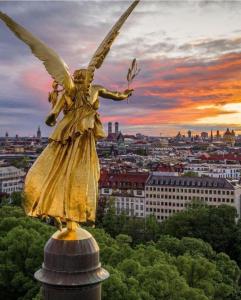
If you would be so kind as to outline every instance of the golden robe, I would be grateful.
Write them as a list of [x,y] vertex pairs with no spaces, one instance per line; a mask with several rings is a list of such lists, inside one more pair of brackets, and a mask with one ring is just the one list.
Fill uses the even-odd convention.
[[99,105],[98,99],[92,104],[83,98],[85,97],[78,95],[72,107],[67,112],[50,137],[50,141],[48,145],[35,162],[27,174],[25,182],[25,208],[27,215],[39,217],[37,216],[47,215],[55,217],[59,217],[63,221],[69,220],[78,222],[95,221],[96,203],[98,188],[98,183],[100,171],[98,157],[96,151],[95,140],[101,138],[106,137],[97,112]]

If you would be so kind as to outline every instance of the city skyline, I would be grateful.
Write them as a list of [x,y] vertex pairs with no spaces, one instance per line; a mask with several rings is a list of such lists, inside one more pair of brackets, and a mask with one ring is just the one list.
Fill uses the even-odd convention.
[[[154,137],[166,138],[165,137],[171,138],[175,137],[180,134],[187,137],[188,137],[190,133],[192,137],[201,136],[202,133],[207,133],[210,138],[212,134],[214,137],[217,135],[217,131],[221,136],[228,130],[232,131],[233,129],[236,135],[237,133],[233,128],[227,127],[225,129],[221,129],[217,127],[215,130],[213,129],[206,131],[191,131],[190,129],[186,128],[169,135],[164,135],[164,134],[160,132],[159,135],[154,135],[152,136]],[[36,137],[39,130],[42,137],[46,138],[48,136],[44,134],[42,134],[42,130],[41,125],[37,126],[35,132],[34,130],[28,135],[24,135],[18,134],[18,131],[14,132],[7,129],[4,133],[0,127],[0,138],[6,137],[6,133],[8,137],[14,137],[18,136],[19,137]],[[103,123],[104,128],[107,136],[108,136],[108,130],[109,132],[108,125],[110,123],[112,123],[112,132],[116,132],[115,125],[115,123],[118,123],[118,127],[119,131],[120,132],[124,135],[128,136],[129,135],[136,135],[143,134],[140,132],[131,132],[123,131],[122,129],[122,125],[117,121],[118,122],[113,122]],[[238,136],[241,136],[240,132],[239,134],[238,132]],[[153,135],[147,135],[145,136],[151,136]]]
[[[190,129],[194,132],[224,130],[229,127],[237,132],[241,130],[240,122],[241,114],[240,93],[241,67],[241,26],[240,21],[241,3],[225,1],[185,1],[181,3],[177,1],[142,1],[123,28],[101,70],[97,72],[95,81],[111,89],[123,89],[127,88],[126,75],[131,60],[136,57],[142,71],[132,85],[136,90],[128,102],[114,103],[102,99],[100,113],[104,123],[118,120],[124,133],[140,133],[157,136],[160,134],[174,136],[178,131],[185,132]],[[49,2],[39,1],[27,2],[1,1],[0,9],[8,14],[39,37],[58,52],[70,66],[71,71],[87,63],[96,48],[116,19],[128,5],[130,1],[106,1],[60,2]],[[44,137],[51,132],[44,124],[44,120],[50,109],[47,98],[51,85],[51,79],[39,61],[33,57],[28,48],[14,36],[4,25],[0,22],[0,63],[2,71],[0,75],[0,132],[2,136],[8,130],[11,134],[30,135],[40,124]]]

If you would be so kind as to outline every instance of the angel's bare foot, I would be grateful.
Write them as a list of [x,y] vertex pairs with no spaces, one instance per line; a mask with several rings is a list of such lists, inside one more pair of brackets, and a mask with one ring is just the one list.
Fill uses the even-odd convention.
[[76,222],[72,221],[67,221],[67,229],[70,231],[76,230],[79,226],[80,225]]

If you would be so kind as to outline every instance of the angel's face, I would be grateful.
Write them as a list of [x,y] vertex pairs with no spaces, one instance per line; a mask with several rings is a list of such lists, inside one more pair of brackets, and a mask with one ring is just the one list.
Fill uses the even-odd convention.
[[83,85],[87,85],[88,83],[88,70],[86,69],[78,69],[80,70],[76,70],[73,75],[74,77],[74,83],[76,84]]

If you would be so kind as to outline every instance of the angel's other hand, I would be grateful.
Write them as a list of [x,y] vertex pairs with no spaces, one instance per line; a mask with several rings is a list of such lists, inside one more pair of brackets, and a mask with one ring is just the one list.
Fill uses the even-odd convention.
[[135,90],[133,89],[127,89],[123,92],[128,95],[126,96],[129,97],[131,96],[133,91]]
[[45,121],[45,122],[47,125],[52,127],[53,126],[56,124],[56,114],[52,113],[49,115],[48,115]]

